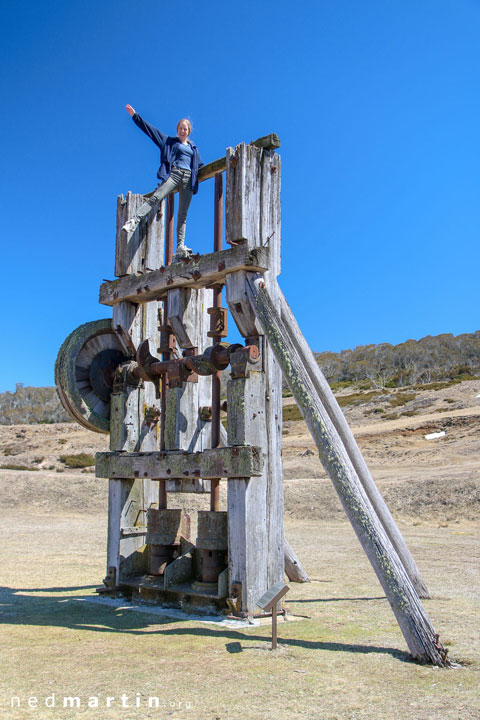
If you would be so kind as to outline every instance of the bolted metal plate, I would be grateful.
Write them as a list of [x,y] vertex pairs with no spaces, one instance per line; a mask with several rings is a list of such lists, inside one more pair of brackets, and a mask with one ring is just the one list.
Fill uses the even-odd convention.
[[74,420],[86,428],[97,432],[108,433],[110,428],[110,398],[114,373],[117,366],[128,359],[125,355],[121,343],[113,329],[111,318],[84,323],[69,335],[60,348],[55,365],[55,380],[58,396],[64,407]]

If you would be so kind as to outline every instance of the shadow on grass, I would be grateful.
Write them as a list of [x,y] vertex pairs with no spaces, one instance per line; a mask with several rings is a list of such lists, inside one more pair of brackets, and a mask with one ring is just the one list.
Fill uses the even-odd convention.
[[[215,628],[202,627],[178,627],[179,624],[197,622],[187,615],[183,618],[174,618],[147,612],[142,612],[89,602],[93,597],[82,595],[72,597],[71,592],[78,590],[91,589],[96,586],[80,586],[69,588],[16,589],[5,587],[0,587],[0,623],[12,625],[26,625],[44,627],[62,627],[75,630],[105,633],[124,633],[128,635],[177,636],[212,638],[223,638],[230,641],[225,646],[228,653],[235,654],[247,650],[264,649],[269,640],[271,630],[269,626],[264,626],[265,635],[253,634],[251,630],[244,632],[219,625]],[[373,653],[389,655],[403,662],[413,662],[409,653],[394,648],[347,643],[319,641],[282,637],[279,641],[279,647],[298,648],[359,654],[369,654]],[[65,593],[64,597],[57,595],[34,596],[27,593],[43,593]],[[289,633],[291,627],[286,623],[282,627],[282,632]],[[255,642],[263,642],[261,646],[251,644]],[[297,632],[302,629],[295,625]],[[175,625],[175,627],[157,627]],[[152,624],[158,628],[152,629]],[[368,600],[374,598],[362,598]]]
[[348,602],[352,602],[363,601],[361,602],[374,601],[385,600],[387,599],[385,595],[381,596],[375,597],[342,597],[320,598],[297,599],[289,601],[288,605],[292,605],[296,603],[326,603],[343,601]]

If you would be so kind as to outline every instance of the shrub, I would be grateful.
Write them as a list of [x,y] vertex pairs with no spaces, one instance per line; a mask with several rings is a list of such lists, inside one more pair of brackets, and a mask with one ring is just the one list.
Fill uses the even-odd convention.
[[416,395],[415,393],[398,393],[391,397],[389,401],[392,407],[398,407],[407,403],[415,399]]
[[84,453],[78,453],[80,454],[68,455],[61,455],[59,459],[69,468],[81,468],[90,467],[95,464],[95,460],[93,455]]
[[293,405],[288,405],[283,407],[283,421],[296,420],[303,420],[300,410],[296,404],[291,404]]

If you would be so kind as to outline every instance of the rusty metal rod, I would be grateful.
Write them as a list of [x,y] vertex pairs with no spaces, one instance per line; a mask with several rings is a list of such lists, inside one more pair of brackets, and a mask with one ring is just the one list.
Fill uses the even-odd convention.
[[[223,227],[223,177],[221,173],[217,173],[215,177],[214,200],[214,251],[218,252],[222,250]],[[212,375],[212,410],[211,433],[211,442],[212,448],[217,448],[220,444],[220,408],[221,374],[219,370]],[[220,478],[211,479],[211,486],[210,507],[212,511],[220,511]],[[213,291],[213,306],[219,309],[222,305],[222,286],[216,286]],[[221,336],[212,337],[213,343],[221,341]]]
[[[174,216],[175,202],[174,197],[171,193],[167,198],[166,229],[165,265],[171,265],[173,257],[174,223]],[[166,374],[162,374],[160,383],[161,385],[161,414],[160,437],[160,449],[165,451],[166,404],[166,393],[168,386],[168,379]],[[166,332],[168,335],[168,344],[171,349],[173,336],[168,331],[167,327],[168,323],[168,294],[164,301],[164,305],[163,322],[164,330],[162,334],[164,340]],[[167,509],[167,501],[166,480],[159,480],[159,509]],[[167,362],[170,358],[170,352],[164,352],[162,355],[162,360]],[[164,347],[164,342],[160,344]]]

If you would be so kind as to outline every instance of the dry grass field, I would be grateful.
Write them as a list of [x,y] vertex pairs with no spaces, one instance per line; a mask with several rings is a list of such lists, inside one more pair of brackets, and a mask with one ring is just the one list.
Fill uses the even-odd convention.
[[[2,622],[0,708],[1,720],[93,718],[207,720],[254,720],[304,718],[329,720],[480,719],[479,506],[480,382],[470,382],[431,394],[434,402],[421,405],[417,415],[381,420],[370,402],[346,411],[374,477],[395,516],[432,593],[424,606],[442,641],[460,667],[443,670],[411,662],[403,638],[379,584],[316,457],[302,421],[286,422],[284,444],[286,534],[313,580],[310,584],[292,585],[286,598],[292,619],[279,622],[280,649],[270,651],[270,625],[237,626],[162,615],[150,607],[132,608],[125,602],[101,604],[95,592],[105,573],[106,515],[106,484],[89,472],[65,469],[58,456],[106,448],[106,437],[86,432],[74,424],[0,427],[0,465],[18,464],[31,470],[0,469],[2,503],[1,618]],[[423,435],[444,429],[446,436],[429,442]],[[79,698],[80,707],[64,707],[64,698]],[[158,698],[159,707],[148,707],[148,697]],[[184,498],[194,508],[204,499]]]

